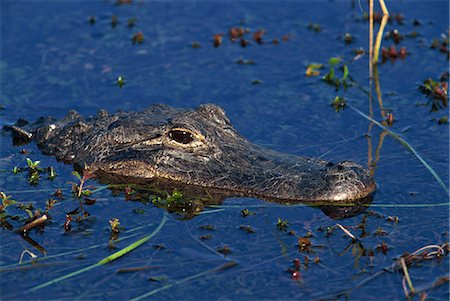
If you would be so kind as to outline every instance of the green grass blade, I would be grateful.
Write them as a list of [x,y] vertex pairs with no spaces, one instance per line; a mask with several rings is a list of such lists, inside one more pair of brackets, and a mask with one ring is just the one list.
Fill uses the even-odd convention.
[[215,213],[225,211],[225,209],[211,209],[213,210],[208,210],[202,211],[199,213],[197,214],[201,215]]
[[97,267],[101,266],[119,258],[135,249],[155,236],[162,228],[168,219],[166,211],[164,214],[158,227],[150,234],[146,236],[126,247],[104,258],[98,262],[94,264],[60,277],[46,282],[37,286],[31,288],[29,291],[37,290],[62,281],[85,272]]
[[102,186],[96,186],[96,188],[91,191],[91,193],[95,193],[106,189],[110,188],[110,185],[104,185]]
[[117,259],[135,249],[149,240],[159,232],[166,222],[167,220],[167,212],[165,211],[162,219],[160,223],[156,229],[152,233],[148,235],[128,246],[114,253],[98,262],[99,265],[103,265]]
[[[4,191],[5,193],[9,195],[10,194],[29,193],[46,192],[55,192],[56,188],[47,188],[43,189],[38,189],[20,190],[12,190]],[[69,191],[72,189],[70,188],[60,188],[60,190],[65,191]]]
[[347,106],[359,114],[387,132],[388,134],[398,141],[409,151],[414,154],[417,159],[424,165],[437,181],[446,192],[448,194],[449,194],[449,190],[445,183],[443,181],[439,176],[433,169],[417,152],[413,147],[398,134],[395,133],[390,130],[377,121],[370,117],[365,114],[356,108],[348,104],[347,105]]
[[99,262],[95,264],[91,265],[73,272],[63,276],[49,281],[34,287],[29,290],[29,291],[33,291],[46,287],[50,285],[55,284],[64,280],[75,276],[90,270],[99,266]]

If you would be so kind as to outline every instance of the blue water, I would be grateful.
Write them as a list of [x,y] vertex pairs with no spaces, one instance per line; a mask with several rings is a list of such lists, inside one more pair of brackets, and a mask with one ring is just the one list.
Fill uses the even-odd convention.
[[[74,109],[85,115],[92,115],[101,108],[114,112],[118,110],[139,110],[156,103],[192,109],[203,103],[214,103],[223,107],[236,129],[251,141],[279,151],[336,161],[351,160],[367,166],[370,155],[376,159],[374,175],[378,188],[370,210],[381,216],[363,214],[336,222],[316,208],[282,206],[255,199],[229,198],[221,205],[188,221],[169,213],[167,223],[150,241],[120,259],[45,288],[30,292],[31,288],[95,263],[114,252],[107,245],[110,233],[108,220],[116,216],[125,228],[120,235],[125,240],[115,243],[119,249],[154,231],[163,217],[165,210],[137,202],[126,202],[124,194],[115,194],[106,189],[93,194],[96,204],[87,207],[91,217],[64,233],[65,214],[78,206],[70,193],[72,167],[41,154],[34,144],[13,148],[9,133],[1,133],[0,189],[15,200],[42,208],[57,188],[62,188],[66,198],[51,210],[52,219],[42,231],[31,230],[29,236],[46,250],[46,254],[10,230],[1,229],[0,276],[0,294],[4,300],[47,299],[132,299],[169,284],[173,285],[146,298],[158,300],[249,299],[299,299],[342,298],[341,291],[346,289],[350,300],[404,299],[401,272],[382,273],[363,285],[359,284],[384,268],[405,252],[411,253],[425,245],[448,243],[449,212],[448,194],[419,160],[390,135],[380,141],[382,131],[374,125],[368,134],[370,122],[349,107],[337,114],[329,103],[338,95],[345,97],[350,105],[369,115],[369,97],[357,86],[337,91],[316,77],[305,77],[305,69],[309,63],[326,63],[330,57],[340,56],[348,65],[352,78],[364,88],[369,87],[368,56],[352,62],[353,50],[361,47],[367,50],[368,26],[357,2],[345,1],[175,1],[171,2],[135,1],[129,5],[116,5],[114,1],[1,1],[1,125],[12,124],[20,117],[32,121],[42,116],[63,117],[69,109]],[[448,68],[447,55],[429,47],[433,39],[448,33],[448,1],[387,1],[392,15],[404,14],[404,24],[389,22],[386,31],[398,29],[403,36],[417,30],[418,38],[405,37],[396,48],[407,47],[408,57],[378,66],[384,107],[392,110],[396,120],[391,130],[400,134],[421,155],[448,187],[449,183],[449,127],[432,120],[448,115],[448,107],[433,113],[424,104],[429,99],[416,88],[429,77],[437,80]],[[440,260],[431,260],[409,269],[415,288],[430,288],[434,281],[449,274],[448,256]],[[53,166],[58,176],[52,181],[42,178],[37,186],[30,186],[24,173],[12,174],[13,166],[26,167],[25,157],[41,161],[41,166]],[[227,39],[228,29],[241,23],[252,31],[265,28],[264,45],[253,43],[245,49]],[[368,235],[358,240],[367,251],[374,250],[373,260],[358,253],[358,243],[354,243],[338,229],[329,237],[317,229],[341,223],[359,237],[361,231],[357,227],[365,218]],[[312,249],[310,253],[299,252],[296,237],[276,228],[278,217],[288,221],[290,229],[300,236],[312,231]],[[301,280],[292,279],[288,270],[296,257],[303,263],[305,257],[320,257],[320,263],[301,268]],[[21,269],[14,265],[26,248],[44,260]],[[431,300],[448,300],[448,283],[427,291]],[[191,279],[186,278],[218,267],[229,261],[235,261],[238,265]],[[132,44],[131,37],[140,30],[144,35],[143,45]],[[223,45],[213,48],[212,35],[224,33]],[[118,273],[118,269],[144,266],[156,267],[128,273]],[[383,121],[376,98],[373,102],[375,120]],[[232,250],[226,257],[214,251],[225,244]],[[239,212],[247,207],[256,214],[243,219]],[[383,241],[389,246],[387,255],[375,250]],[[249,234],[239,229],[240,225],[251,225],[256,232]],[[255,65],[241,65],[234,63],[240,58],[254,61]],[[308,29],[309,22],[322,26],[320,33]],[[348,31],[355,39],[347,45],[342,38]],[[125,85],[120,89],[115,83],[118,76],[125,77]],[[111,15],[117,15],[119,22],[115,28],[111,27]],[[388,233],[384,236],[373,235],[379,226]],[[129,18],[136,18],[136,25],[130,29],[126,25]],[[212,224],[216,231],[206,231],[198,226]],[[398,216],[399,224],[385,220],[388,216]],[[201,241],[198,236],[212,234],[212,239]],[[281,41],[277,46],[270,43],[275,36]],[[382,46],[389,47],[394,42],[385,39]],[[95,16],[96,24],[89,25],[89,16]],[[161,276],[165,279],[158,282],[148,278]],[[201,45],[197,50],[191,47],[193,41]],[[420,20],[421,26],[413,26],[413,19]],[[289,41],[282,42],[282,35],[289,35]],[[30,152],[26,156],[19,152],[24,148]],[[88,184],[100,187],[99,183],[92,180]],[[363,11],[368,11],[366,3],[362,1]],[[142,215],[132,209],[145,209]]]

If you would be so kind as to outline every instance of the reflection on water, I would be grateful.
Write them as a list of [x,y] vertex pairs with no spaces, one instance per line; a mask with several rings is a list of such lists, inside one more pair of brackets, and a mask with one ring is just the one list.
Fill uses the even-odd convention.
[[[147,184],[134,184],[130,182],[119,181],[114,183],[111,178],[99,180],[106,185],[116,194],[125,193],[126,200],[130,200],[147,203],[151,202],[156,206],[164,209],[171,213],[177,213],[185,219],[189,219],[193,218],[204,210],[211,206],[219,206],[228,198],[242,197],[247,198],[256,196],[222,190],[205,188],[192,185],[188,185],[162,179],[154,180]],[[282,204],[287,206],[292,205],[305,205],[319,209],[328,216],[333,219],[344,219],[359,215],[365,211],[370,205],[373,200],[373,194],[364,198],[341,203],[335,201],[307,202],[297,202],[290,200],[267,198],[261,198],[272,203]]]

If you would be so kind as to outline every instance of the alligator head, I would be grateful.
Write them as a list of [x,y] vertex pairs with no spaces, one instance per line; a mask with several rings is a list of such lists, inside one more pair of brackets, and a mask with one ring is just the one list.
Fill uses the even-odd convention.
[[18,133],[21,129],[16,128],[14,132],[19,135],[35,139],[43,152],[63,161],[79,165],[87,164],[98,177],[130,182],[144,183],[159,180],[222,191],[238,196],[253,196],[265,199],[282,201],[288,203],[328,204],[349,203],[369,197],[374,191],[376,186],[368,171],[360,165],[349,161],[333,163],[314,158],[302,157],[276,152],[251,143],[244,138],[234,129],[222,108],[211,104],[205,104],[194,110],[178,109],[163,105],[154,105],[140,112],[119,112],[113,115],[101,110],[96,116],[85,119],[73,110],[61,121],[46,121],[36,129],[30,132]]

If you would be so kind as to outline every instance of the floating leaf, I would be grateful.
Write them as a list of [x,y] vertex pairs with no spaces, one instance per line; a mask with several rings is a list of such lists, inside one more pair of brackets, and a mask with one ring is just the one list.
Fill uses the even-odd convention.
[[49,169],[49,171],[48,178],[52,180],[56,178],[56,173],[53,167],[51,166]]
[[321,69],[323,68],[323,64],[312,63],[307,66],[306,72],[306,76],[310,77],[311,76],[316,76],[320,75],[320,73],[319,69]]
[[3,210],[4,209],[9,206],[18,203],[15,201],[10,199],[11,197],[12,196],[7,196],[4,192],[0,192],[0,196],[2,201]]
[[288,225],[288,221],[286,220],[284,220],[280,218],[278,218],[277,225],[278,229],[281,231],[287,231]]
[[347,65],[343,65],[343,74],[342,81],[345,81],[347,78],[349,74],[349,71]]
[[331,67],[329,73],[328,73],[323,77],[323,81],[324,80],[329,83],[334,83],[333,79],[334,81],[335,72],[333,67]]
[[250,211],[246,208],[241,211],[241,215],[244,217],[246,217],[250,215],[254,215],[255,213]]
[[81,180],[82,177],[81,176],[77,171],[72,171],[72,175],[73,175],[79,179],[77,180]]
[[334,66],[338,65],[341,61],[341,58],[339,57],[333,57],[329,59],[328,63],[330,66]]
[[28,214],[30,218],[33,218],[34,216],[31,210],[29,209],[24,209],[24,211]]

